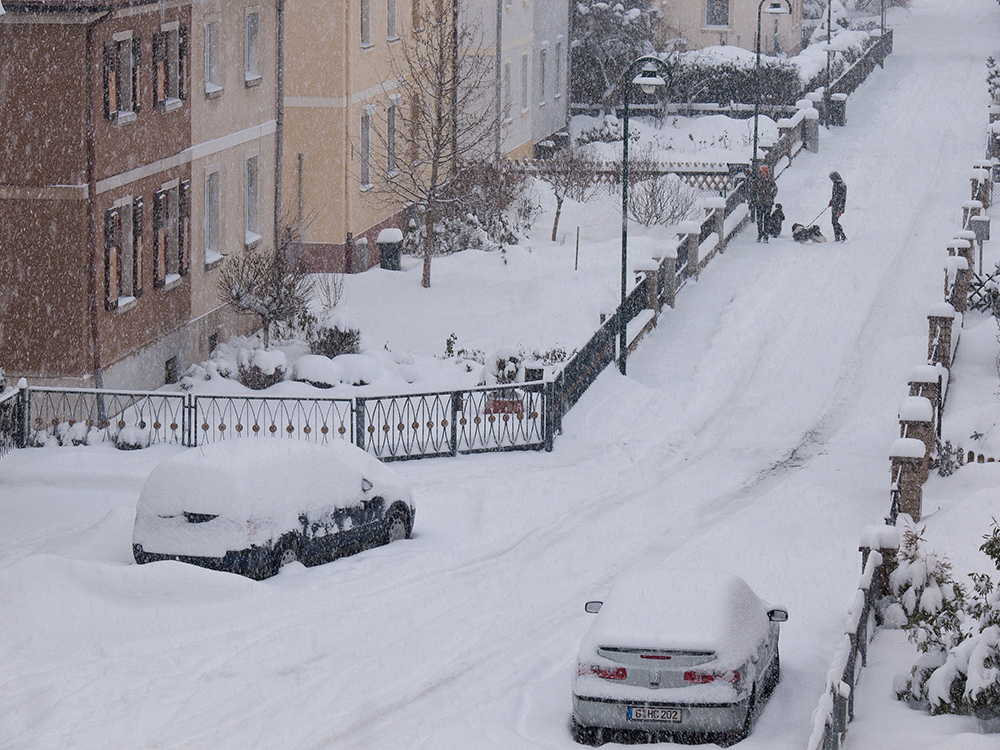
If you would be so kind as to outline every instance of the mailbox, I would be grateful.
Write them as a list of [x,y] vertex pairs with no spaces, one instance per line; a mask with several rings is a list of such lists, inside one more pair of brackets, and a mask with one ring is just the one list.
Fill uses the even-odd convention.
[[970,218],[970,227],[975,234],[976,241],[981,243],[990,239],[990,218],[985,216],[975,216]]

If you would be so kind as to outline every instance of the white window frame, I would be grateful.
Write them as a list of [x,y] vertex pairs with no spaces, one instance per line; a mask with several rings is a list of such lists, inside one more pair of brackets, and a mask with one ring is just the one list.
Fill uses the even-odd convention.
[[392,95],[386,108],[386,163],[387,173],[390,178],[398,173],[398,154],[397,150],[398,142],[398,112],[402,99],[401,95]]
[[544,42],[542,47],[539,51],[539,67],[538,71],[539,89],[539,103],[541,107],[546,104],[546,84],[547,62],[547,48]]
[[366,105],[361,109],[360,124],[359,174],[361,191],[366,191],[371,189],[373,185],[371,179],[371,136],[372,116],[374,112],[374,106]]
[[205,95],[209,98],[223,94],[224,90],[222,72],[222,50],[221,23],[218,17],[206,18],[204,39],[205,49],[204,61],[205,67]]
[[132,29],[112,34],[112,40],[115,45],[116,90],[115,95],[117,105],[116,124],[123,124],[134,121],[137,116],[137,104],[133,99],[132,81],[136,64]]
[[[730,0],[706,0],[705,9],[705,27],[711,29],[726,29],[730,28],[732,7]],[[721,18],[712,18],[712,11],[716,9],[720,10],[724,7],[725,23],[717,23]]]
[[244,24],[244,79],[246,87],[257,86],[262,80],[260,54],[260,30],[261,15],[258,7],[246,8]]
[[397,15],[398,7],[397,0],[386,0],[386,28],[387,40],[391,42],[399,40],[398,31],[398,20]]
[[260,176],[259,151],[255,149],[244,154],[244,243],[246,247],[254,247],[263,239],[259,232],[259,216]]
[[512,74],[510,61],[504,61],[503,78],[503,92],[504,114],[505,122],[509,122],[511,118],[512,100]]
[[173,111],[182,105],[180,93],[180,57],[179,22],[175,21],[162,24],[160,30],[165,39],[166,71],[164,111]]
[[371,0],[360,0],[360,16],[359,20],[360,24],[360,43],[363,48],[373,47],[371,29]]
[[204,190],[205,202],[205,238],[204,242],[205,254],[204,262],[206,266],[210,266],[222,260],[222,202],[221,169],[219,165],[211,165],[205,168],[205,186]]
[[558,40],[555,45],[555,53],[554,90],[553,99],[558,99],[562,97],[563,75],[563,44],[562,40]]
[[521,114],[526,114],[529,110],[529,105],[530,101],[529,96],[529,54],[523,53],[521,61]]

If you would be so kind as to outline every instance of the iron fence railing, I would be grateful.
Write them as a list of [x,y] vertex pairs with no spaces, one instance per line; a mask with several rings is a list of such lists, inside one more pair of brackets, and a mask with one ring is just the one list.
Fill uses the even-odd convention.
[[354,439],[351,399],[269,397],[247,395],[235,396],[199,395],[193,397],[191,431],[188,441],[191,446],[233,438],[274,437],[305,440],[322,444],[335,439]]
[[187,443],[189,428],[185,394],[166,394],[132,391],[38,387],[27,387],[24,411],[23,442],[39,446],[55,439],[61,444],[89,444],[112,441],[123,447],[144,447],[154,443]]
[[23,414],[24,395],[21,388],[0,396],[0,459],[16,448],[21,447],[23,440],[23,427],[24,423]]

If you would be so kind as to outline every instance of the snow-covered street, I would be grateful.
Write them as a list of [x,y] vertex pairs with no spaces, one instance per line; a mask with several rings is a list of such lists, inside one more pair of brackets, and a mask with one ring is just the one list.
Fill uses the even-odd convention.
[[[414,488],[417,509],[414,538],[311,569],[295,565],[261,583],[177,563],[134,565],[130,546],[137,494],[155,463],[183,448],[162,445],[131,453],[104,447],[19,450],[0,463],[0,748],[302,748],[467,750],[576,747],[570,736],[570,683],[579,642],[590,621],[582,605],[605,594],[612,580],[637,565],[675,562],[736,571],[764,599],[785,605],[791,615],[781,634],[782,680],[742,749],[802,750],[861,570],[858,542],[863,527],[880,522],[889,509],[889,446],[898,434],[897,408],[912,368],[926,360],[928,307],[941,299],[944,247],[959,227],[973,162],[983,157],[987,119],[986,58],[997,52],[1000,6],[993,0],[914,0],[909,10],[894,8],[895,52],[847,102],[848,127],[821,131],[820,153],[799,155],[777,184],[787,221],[785,236],[764,245],[747,229],[685,289],[629,361],[627,378],[610,367],[566,417],[553,452],[470,456],[394,464]],[[844,244],[797,245],[788,235],[790,222],[806,222],[828,204],[833,168],[849,185]],[[616,294],[614,242],[600,265],[608,284],[593,296]],[[539,300],[536,315],[574,300]],[[950,717],[959,732],[973,725]],[[828,213],[820,226],[831,237]]]

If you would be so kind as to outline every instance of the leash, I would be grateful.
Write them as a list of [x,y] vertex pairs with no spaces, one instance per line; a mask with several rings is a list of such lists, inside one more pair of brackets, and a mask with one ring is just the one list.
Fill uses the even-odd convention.
[[818,214],[806,225],[807,227],[813,225],[830,207],[829,205]]

